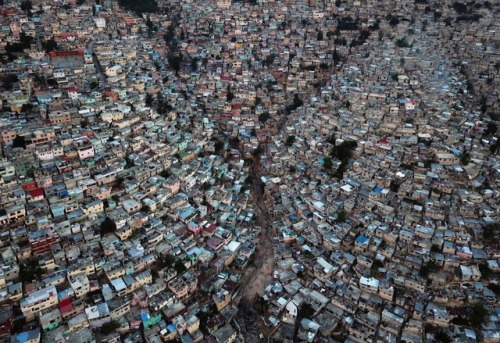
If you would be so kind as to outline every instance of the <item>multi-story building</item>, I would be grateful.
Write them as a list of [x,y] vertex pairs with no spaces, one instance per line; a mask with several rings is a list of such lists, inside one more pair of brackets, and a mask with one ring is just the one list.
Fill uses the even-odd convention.
[[33,292],[29,294],[24,298],[20,302],[20,307],[22,312],[25,316],[30,317],[37,315],[41,311],[50,307],[58,304],[57,290],[54,286],[50,286]]

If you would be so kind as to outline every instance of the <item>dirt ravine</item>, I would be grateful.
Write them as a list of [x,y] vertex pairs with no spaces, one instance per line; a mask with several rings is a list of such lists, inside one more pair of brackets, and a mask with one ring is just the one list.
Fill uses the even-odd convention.
[[256,296],[260,296],[264,294],[265,287],[272,281],[272,275],[275,261],[274,256],[273,240],[274,234],[272,224],[272,218],[269,209],[270,204],[265,202],[264,195],[260,186],[260,167],[257,160],[254,169],[254,177],[251,186],[252,198],[255,211],[256,225],[261,228],[261,231],[254,259],[254,266],[250,266],[244,275],[243,279],[241,296],[242,300],[253,302]]
[[266,327],[260,315],[255,310],[253,306],[258,297],[263,295],[266,287],[272,280],[275,261],[274,256],[273,237],[275,237],[274,229],[272,225],[272,212],[268,209],[273,205],[265,201],[265,197],[262,191],[260,177],[260,166],[258,161],[254,166],[254,178],[251,185],[252,199],[255,211],[255,225],[261,228],[256,251],[254,256],[253,265],[249,266],[242,276],[241,283],[241,289],[238,303],[239,311],[236,319],[246,342],[256,342],[260,341],[259,335],[262,334],[266,337],[270,334],[270,329]]

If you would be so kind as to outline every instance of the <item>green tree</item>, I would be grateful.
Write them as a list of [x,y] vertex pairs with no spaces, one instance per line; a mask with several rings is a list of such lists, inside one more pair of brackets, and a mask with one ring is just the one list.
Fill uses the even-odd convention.
[[101,231],[101,235],[105,235],[106,234],[115,232],[117,228],[115,223],[111,218],[107,217],[106,217],[100,226]]
[[176,260],[175,263],[174,268],[178,275],[179,275],[185,272],[187,269],[184,263],[180,260]]
[[500,296],[500,285],[492,283],[491,282],[488,286],[488,288],[494,292],[497,296]]
[[287,106],[285,110],[286,114],[290,114],[290,113],[303,105],[303,101],[300,98],[298,94],[294,94],[293,103]]
[[259,115],[259,121],[263,123],[264,123],[268,120],[270,116],[269,112],[265,112]]
[[333,147],[332,152],[331,154],[333,158],[336,158],[343,162],[345,162],[352,157],[352,154],[354,150],[355,150],[357,146],[357,142],[353,141],[345,141],[340,144],[336,146]]
[[21,108],[21,113],[27,113],[31,111],[34,107],[31,103],[25,103],[27,104],[23,104]]
[[182,61],[182,56],[180,55],[170,53],[167,58],[169,65],[176,73],[177,75],[180,70]]
[[376,271],[380,268],[383,268],[384,266],[383,262],[377,259],[375,259],[372,264],[372,269]]
[[153,100],[153,95],[150,93],[146,93],[145,100],[145,104],[147,107],[151,107],[152,103],[153,105],[154,98]]
[[20,148],[18,147],[25,149],[26,147],[26,141],[24,136],[22,136],[16,135],[16,136],[13,141],[13,147],[16,148]]
[[135,0],[120,0],[118,1],[121,7],[127,10],[129,10],[136,13],[139,17],[141,17],[143,13],[155,13],[159,11],[156,1],[152,0],[143,0],[139,1]]
[[337,215],[336,221],[337,223],[341,223],[345,222],[347,218],[347,214],[344,210],[340,211]]
[[256,302],[256,307],[258,308],[261,315],[265,315],[266,312],[269,307],[269,301],[264,299],[263,297],[259,297],[259,299],[257,303]]
[[333,134],[327,139],[327,142],[335,146],[336,142],[336,137],[335,133],[331,133]]
[[231,90],[231,86],[229,84],[227,88],[226,101],[228,102],[232,102],[233,98],[234,100],[234,95]]
[[489,122],[487,125],[487,127],[484,133],[484,135],[488,136],[490,135],[494,135],[496,134],[498,130],[498,126],[493,122]]
[[468,11],[467,4],[460,2],[456,1],[453,3],[453,7],[455,11],[459,14],[466,14]]
[[444,331],[440,330],[435,334],[435,336],[437,342],[446,343],[451,343],[452,341],[450,338]]
[[25,0],[21,2],[21,7],[20,5],[21,10],[25,12],[27,16],[31,17],[32,13],[33,5],[31,0]]
[[472,314],[470,317],[470,321],[472,326],[476,328],[480,328],[482,324],[486,322],[488,320],[486,320],[489,314],[489,312],[484,306],[482,303],[479,302],[474,304],[472,310]]
[[120,324],[116,321],[113,320],[109,322],[104,324],[99,328],[99,332],[103,335],[105,335],[105,336],[115,332],[116,330],[116,329],[120,328]]
[[1,75],[0,79],[2,83],[2,87],[6,89],[7,90],[12,90],[13,86],[19,81],[17,75],[15,74],[6,74],[2,76]]
[[419,272],[422,277],[427,277],[430,272],[434,272],[440,269],[438,265],[436,265],[434,261],[430,260],[428,262],[422,265]]
[[315,313],[315,312],[311,305],[307,303],[303,303],[298,312],[299,319],[300,318],[312,318],[312,317]]
[[431,247],[431,251],[434,252],[441,252],[441,249],[439,245],[435,244],[434,243]]
[[27,34],[23,31],[21,31],[20,38],[19,38],[21,43],[22,43],[25,48],[29,48],[30,45],[33,41],[33,37],[29,35],[25,35]]
[[253,155],[256,158],[260,156],[263,152],[263,148],[260,146],[258,146],[255,150],[254,148]]
[[333,175],[334,177],[339,179],[343,179],[343,175],[344,173],[347,169],[348,161],[346,160],[347,161],[342,161],[338,168],[337,169],[334,175]]
[[175,28],[173,25],[169,25],[167,28],[167,32],[165,33],[163,37],[167,45],[169,45],[174,41],[175,37]]
[[198,66],[199,58],[195,57],[191,59],[191,67],[193,71],[197,71],[198,70]]
[[239,137],[235,136],[236,137],[231,137],[229,140],[229,142],[232,147],[232,148],[237,149],[238,149],[240,142],[240,141]]
[[371,34],[372,33],[368,30],[362,30],[359,37],[358,38],[360,41],[365,42],[367,39]]
[[461,164],[465,166],[466,166],[470,163],[471,157],[470,159],[470,154],[468,152],[464,152],[466,153],[463,153],[460,159]]
[[484,227],[483,228],[483,239],[486,241],[490,241],[494,240],[500,231],[500,223],[494,223],[496,224],[491,224]]
[[150,16],[148,16],[146,20],[146,25],[149,30],[153,30],[154,29],[154,25],[150,18]]
[[398,193],[400,186],[401,185],[394,180],[392,180],[390,184],[390,190],[393,192]]
[[407,41],[406,37],[402,37],[404,38],[401,38],[396,41],[396,45],[401,48],[406,48],[410,47],[410,45]]
[[32,259],[28,261],[27,261],[25,265],[20,267],[19,274],[19,278],[21,282],[26,283],[34,281],[32,280],[37,280],[43,275],[43,271],[40,267],[37,259]]
[[323,167],[328,170],[331,170],[333,166],[333,163],[331,158],[330,157],[326,157],[325,159],[324,157],[324,162]]
[[264,65],[268,65],[269,66],[273,64],[277,56],[276,53],[271,53],[271,54],[267,56],[263,62]]
[[42,46],[46,51],[47,52],[53,51],[57,50],[58,46],[57,42],[52,38],[46,41],[42,42]]
[[167,266],[172,267],[174,264],[176,260],[174,256],[170,254],[168,254],[166,255],[164,260]]
[[480,263],[478,266],[479,269],[483,279],[484,279],[488,280],[492,273],[492,271],[489,267],[487,263]]
[[224,143],[222,141],[218,140],[215,143],[214,148],[216,153],[220,152],[224,147]]
[[287,146],[291,146],[295,143],[296,139],[294,135],[289,135],[286,140],[286,144]]
[[392,27],[394,27],[398,25],[399,23],[399,19],[396,17],[391,17],[389,21],[389,25]]

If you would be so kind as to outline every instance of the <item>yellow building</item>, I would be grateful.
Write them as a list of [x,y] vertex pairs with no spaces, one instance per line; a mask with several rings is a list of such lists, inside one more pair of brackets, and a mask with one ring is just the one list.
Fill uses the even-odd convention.
[[232,298],[230,292],[226,290],[223,289],[218,292],[212,296],[218,311],[220,311],[224,308],[230,304]]
[[21,310],[25,316],[29,317],[38,313],[42,310],[58,304],[57,290],[54,286],[50,286],[36,291],[31,293],[20,301],[20,306]]

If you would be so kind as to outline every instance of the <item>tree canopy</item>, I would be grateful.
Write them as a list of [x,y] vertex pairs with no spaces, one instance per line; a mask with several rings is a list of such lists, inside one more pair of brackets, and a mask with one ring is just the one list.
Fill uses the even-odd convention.
[[286,140],[286,145],[288,146],[292,146],[295,142],[296,139],[294,135],[289,135]]
[[331,155],[335,158],[339,159],[341,161],[345,161],[351,158],[352,156],[353,150],[357,147],[357,143],[354,141],[345,141],[340,144],[336,146],[333,147]]
[[117,228],[115,222],[111,219],[108,217],[106,217],[100,226],[101,230],[101,235],[104,235],[108,233],[112,233],[116,231]]
[[13,142],[13,147],[17,148],[20,147],[24,149],[26,148],[26,143],[25,138],[26,137],[17,135],[14,139]]
[[52,51],[57,50],[58,45],[56,41],[52,38],[42,42],[42,47],[48,52]]
[[324,168],[329,170],[332,169],[333,165],[332,159],[330,157],[326,157],[325,159],[324,157],[324,162],[323,166]]
[[139,1],[135,0],[119,0],[119,2],[120,6],[126,9],[136,13],[137,15],[142,16],[143,13],[154,13],[158,11],[158,7],[156,1],[152,0],[143,0]]
[[109,322],[102,325],[99,329],[100,333],[104,335],[108,335],[116,331],[120,326],[121,325],[117,322],[113,320]]

